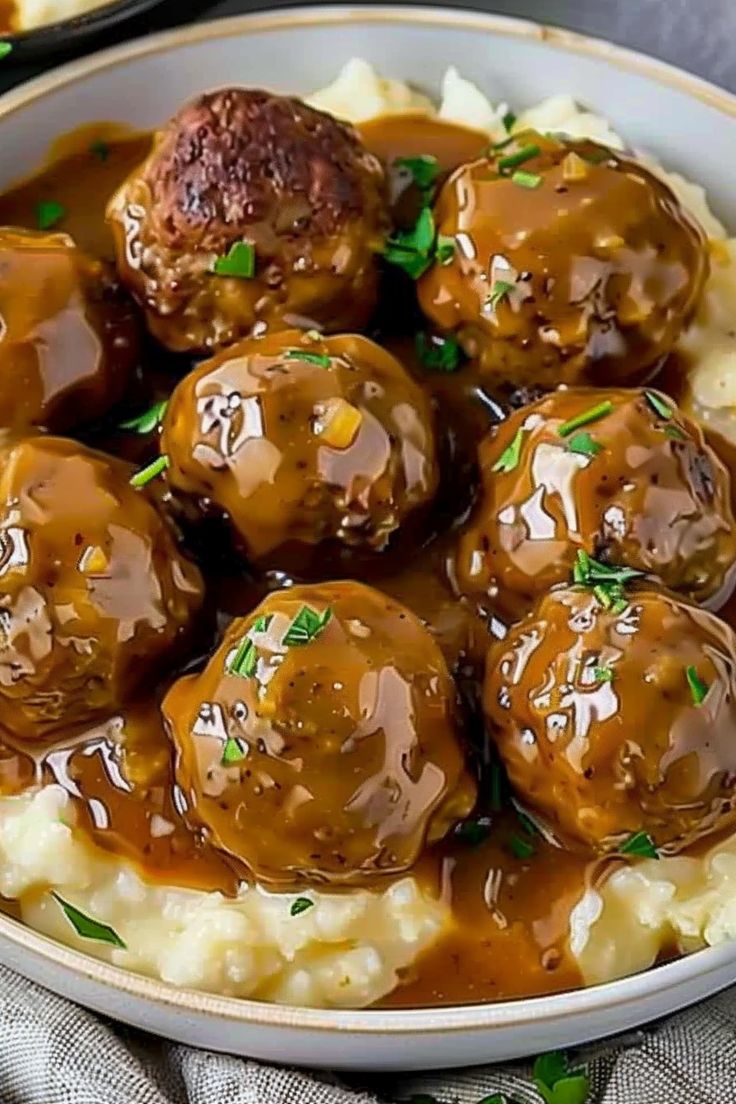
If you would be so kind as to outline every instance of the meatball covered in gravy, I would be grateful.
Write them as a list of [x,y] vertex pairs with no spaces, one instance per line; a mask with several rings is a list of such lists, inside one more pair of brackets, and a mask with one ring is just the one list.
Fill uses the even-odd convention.
[[438,467],[430,406],[427,397],[393,356],[365,337],[350,335],[327,337],[290,331],[245,340],[201,365],[177,386],[167,409],[160,448],[170,457],[169,480],[177,490],[205,498],[228,514],[250,557],[258,560],[288,542],[313,545],[332,537],[346,545],[381,549],[411,510],[430,502],[438,482]]
[[456,546],[450,569],[459,591],[514,617],[553,584],[569,581],[578,551],[657,576],[668,586],[700,602],[722,603],[732,587],[736,554],[736,523],[732,514],[730,473],[705,441],[700,427],[680,412],[671,399],[657,391],[580,389],[558,391],[517,412],[482,441],[478,451],[482,485],[478,503]]
[[39,436],[24,439],[0,451],[0,723],[23,738],[40,739],[112,711],[143,682],[150,682],[190,624],[202,600],[202,582],[198,569],[181,556],[165,520],[148,496],[130,486],[131,466],[66,439]]
[[645,832],[657,848],[675,852],[711,832],[736,824],[736,633],[714,615],[666,593],[642,588],[608,605],[588,589],[572,587],[554,590],[488,654],[483,704],[492,732],[519,798],[566,841],[596,852],[620,850],[635,833]]
[[591,142],[525,132],[488,156],[460,167],[443,186],[434,209],[438,234],[455,238],[454,254],[449,263],[435,264],[419,282],[420,306],[441,332],[455,334],[468,356],[477,359],[488,383],[549,388],[561,383],[639,383],[671,349],[699,300],[709,267],[704,234],[666,185],[636,161]]
[[475,787],[465,767],[458,725],[456,691],[437,643],[412,613],[382,593],[353,581],[290,588],[270,595],[249,617],[234,621],[204,671],[178,680],[163,702],[164,715],[176,747],[176,772],[193,820],[206,828],[215,844],[238,858],[259,881],[289,883],[300,877],[314,881],[351,882],[404,871],[416,861],[426,841],[439,838],[474,805]]
[[57,431],[98,418],[122,396],[138,358],[138,327],[133,305],[107,266],[79,249],[68,235],[0,227],[0,426],[20,428],[39,424]]
[[182,109],[160,135],[148,160],[125,182],[110,202],[107,215],[114,233],[119,273],[146,310],[150,330],[164,344],[175,351],[205,351],[229,344],[248,334],[256,323],[277,327],[321,325],[332,331],[364,327],[377,299],[377,259],[386,235],[388,221],[384,174],[379,161],[366,151],[354,129],[296,100],[257,90],[231,88],[205,94]]

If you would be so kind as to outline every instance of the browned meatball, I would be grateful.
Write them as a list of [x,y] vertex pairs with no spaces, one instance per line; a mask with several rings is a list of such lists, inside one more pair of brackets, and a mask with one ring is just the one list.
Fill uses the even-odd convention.
[[326,338],[288,331],[245,340],[201,365],[176,387],[165,416],[161,448],[170,458],[169,480],[176,489],[205,498],[227,512],[249,555],[257,560],[290,541],[313,545],[332,537],[347,545],[381,549],[411,510],[430,501],[438,483],[438,468],[430,407],[426,396],[395,358],[367,338],[350,334]]
[[736,633],[714,615],[664,592],[638,590],[607,608],[592,591],[572,587],[554,590],[488,654],[484,704],[493,735],[519,797],[566,840],[597,852],[621,849],[634,833],[645,832],[657,846],[671,852],[736,821]]
[[40,436],[19,441],[0,451],[0,723],[23,738],[40,738],[114,710],[141,683],[150,681],[190,623],[203,598],[199,570],[181,556],[165,520],[145,493],[130,486],[131,467],[125,463],[66,439]]
[[[332,331],[363,327],[371,315],[377,297],[377,254],[381,251],[388,223],[384,176],[379,160],[366,151],[354,129],[296,100],[257,90],[230,88],[203,95],[183,108],[162,132],[149,158],[122,186],[109,203],[108,216],[115,237],[118,267],[123,279],[146,309],[149,327],[159,340],[175,351],[204,351],[224,346],[249,333],[257,322],[274,327],[321,325]],[[233,247],[240,251],[239,277],[213,273],[216,260],[227,256]],[[250,250],[254,250],[252,272],[249,265]]]
[[736,557],[736,526],[731,507],[731,483],[727,469],[704,440],[702,430],[659,391],[605,390],[579,389],[561,390],[519,411],[481,442],[478,454],[483,487],[473,515],[458,539],[451,570],[458,590],[515,616],[553,584],[569,580],[578,550],[658,576],[668,586],[698,601],[723,602],[733,586]]
[[176,773],[194,822],[205,826],[215,844],[240,859],[260,881],[288,883],[302,877],[316,881],[349,882],[407,870],[416,861],[426,840],[438,839],[473,807],[475,787],[465,768],[456,713],[456,691],[439,648],[414,615],[386,595],[353,581],[290,588],[270,595],[249,617],[234,621],[204,672],[178,680],[165,699],[162,708],[177,751]]
[[424,312],[442,331],[455,333],[467,354],[477,359],[490,384],[551,387],[559,383],[638,383],[669,352],[701,295],[709,266],[704,233],[684,210],[668,187],[637,162],[589,141],[574,141],[525,131],[504,148],[459,168],[442,188],[434,210],[438,233],[455,238],[454,255],[447,264],[435,264],[419,282],[419,299]]
[[121,397],[138,358],[138,326],[133,306],[106,265],[81,251],[67,234],[0,228],[0,425],[13,428],[40,424],[58,431],[98,417]]

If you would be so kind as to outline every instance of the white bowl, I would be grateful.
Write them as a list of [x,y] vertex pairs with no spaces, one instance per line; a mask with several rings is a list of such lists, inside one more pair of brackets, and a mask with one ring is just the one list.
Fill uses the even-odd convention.
[[[719,216],[736,226],[736,196],[732,176],[736,136],[736,98],[685,73],[623,49],[566,32],[491,15],[425,8],[343,8],[329,7],[256,14],[156,35],[74,63],[11,92],[0,100],[0,188],[32,170],[42,159],[54,137],[87,121],[118,120],[144,129],[160,123],[186,99],[208,87],[230,83],[267,86],[299,94],[325,84],[352,55],[366,57],[384,74],[404,78],[434,93],[444,69],[452,63],[494,97],[520,106],[563,90],[604,113],[633,146],[648,148],[670,167],[684,171],[707,187]],[[50,988],[104,1014],[189,1044],[281,1062],[346,1069],[403,1069],[454,1066],[512,1058],[575,1044],[630,1028],[699,1000],[736,980],[736,944],[713,948],[624,980],[566,994],[494,1004],[420,1010],[323,1011],[278,1006],[181,990],[107,965],[63,947],[0,915],[0,952],[7,965]]]

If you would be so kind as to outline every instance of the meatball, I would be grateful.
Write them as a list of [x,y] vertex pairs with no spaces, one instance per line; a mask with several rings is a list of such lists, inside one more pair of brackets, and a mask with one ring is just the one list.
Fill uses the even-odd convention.
[[736,633],[715,616],[668,593],[643,588],[609,605],[588,589],[567,586],[551,592],[488,653],[483,706],[511,781],[522,801],[543,818],[563,840],[596,852],[624,849],[633,834],[645,832],[657,847],[673,853],[697,839],[736,822]]
[[145,493],[130,486],[131,466],[69,440],[42,436],[22,439],[0,451],[0,724],[26,739],[45,739],[56,730],[90,721],[117,708],[138,685],[150,680],[189,625],[202,600],[202,583],[198,570],[181,556],[165,520]]
[[176,387],[165,416],[161,447],[170,459],[169,478],[173,488],[205,498],[227,512],[249,555],[258,560],[288,542],[315,544],[334,537],[346,545],[381,549],[409,512],[431,500],[439,479],[430,405],[423,391],[389,353],[362,336],[342,335],[322,339],[318,335],[289,331],[248,339],[201,364]]
[[591,142],[526,132],[488,156],[460,167],[442,188],[435,207],[437,233],[455,238],[455,250],[448,263],[435,264],[419,282],[419,304],[440,330],[455,334],[468,355],[476,359],[490,384],[551,387],[561,383],[623,384],[640,382],[671,349],[701,296],[709,266],[704,233],[683,209],[668,186],[635,161]]
[[227,345],[250,333],[256,323],[275,327],[321,325],[333,331],[365,326],[377,298],[378,259],[388,228],[386,187],[381,163],[364,149],[355,130],[297,100],[258,90],[231,88],[202,95],[179,112],[159,136],[151,156],[125,181],[108,206],[120,275],[146,310],[150,330],[163,344],[176,351],[204,351]]
[[248,617],[234,621],[204,671],[178,680],[163,701],[164,716],[176,748],[176,774],[194,822],[205,827],[216,845],[238,858],[259,881],[291,883],[300,878],[332,882],[349,882],[406,871],[417,859],[426,841],[438,839],[474,805],[475,787],[465,767],[458,726],[456,692],[439,647],[414,615],[384,594],[356,582],[332,582],[274,592]]
[[138,358],[138,326],[133,306],[106,265],[81,251],[67,234],[0,228],[0,426],[18,428],[40,425],[59,431],[98,417],[121,398]]
[[704,439],[700,426],[682,414],[668,397],[656,391],[621,390],[603,391],[582,388],[558,391],[515,413],[479,446],[482,491],[474,512],[458,539],[451,569],[457,589],[515,616],[553,584],[569,580],[577,551],[655,575],[669,587],[697,600],[720,604],[733,587],[736,556],[736,523],[732,514],[730,474]]

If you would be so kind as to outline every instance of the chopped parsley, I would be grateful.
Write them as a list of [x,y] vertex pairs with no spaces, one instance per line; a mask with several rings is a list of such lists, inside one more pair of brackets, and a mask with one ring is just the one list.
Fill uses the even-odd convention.
[[266,631],[272,619],[272,615],[261,615],[256,619],[251,627],[241,640],[235,653],[226,669],[228,674],[249,678],[255,674],[257,663],[257,649],[249,634],[254,632],[258,633]]
[[292,903],[290,909],[290,915],[293,917],[301,914],[314,906],[314,901],[306,897],[297,897]]
[[650,835],[642,830],[631,835],[619,848],[619,853],[639,857],[658,859],[659,854]]
[[119,429],[130,430],[142,435],[150,433],[159,426],[162,421],[168,405],[168,400],[159,400],[141,414],[134,418],[119,424]]
[[228,737],[223,747],[221,759],[221,764],[226,766],[234,764],[239,762],[246,758],[246,751],[241,742],[234,737]]
[[514,112],[508,110],[502,119],[502,123],[507,133],[510,133],[517,120],[517,117]]
[[517,167],[540,154],[541,150],[539,146],[535,144],[529,144],[514,152],[499,159],[497,166],[500,172],[504,173],[509,170]]
[[438,234],[435,249],[435,260],[441,265],[446,265],[450,263],[454,257],[455,247],[455,241],[454,237],[440,234]]
[[614,678],[614,672],[613,668],[605,666],[597,666],[593,668],[593,673],[596,680],[600,682],[611,682]]
[[573,435],[568,441],[567,447],[569,452],[590,457],[596,456],[603,450],[603,446],[594,440],[588,432],[581,432]]
[[471,819],[467,819],[457,826],[453,834],[455,839],[467,844],[472,847],[480,845],[489,836],[491,827],[490,821],[486,818],[475,818]]
[[110,152],[110,148],[108,144],[102,140],[98,139],[91,143],[89,147],[89,152],[94,156],[102,163],[104,163],[108,160]]
[[546,1104],[585,1104],[589,1097],[590,1087],[590,1080],[584,1068],[570,1069],[565,1055],[560,1052],[552,1052],[537,1058],[534,1063],[532,1075],[534,1085]]
[[301,360],[318,366],[324,368],[329,368],[331,364],[331,357],[325,354],[321,354],[299,349],[293,349],[287,351],[284,355],[286,359]]
[[170,461],[168,456],[164,454],[156,459],[133,475],[130,480],[130,485],[137,489],[141,488],[160,475],[170,466]]
[[611,401],[605,400],[584,411],[565,422],[560,425],[557,431],[559,436],[566,437],[573,433],[577,429],[597,421],[605,417],[613,411],[613,405]]
[[38,202],[36,209],[37,225],[39,229],[43,231],[51,229],[55,226],[63,219],[66,214],[66,210],[64,206],[57,201],[51,200]]
[[414,157],[400,157],[393,163],[399,168],[408,171],[411,175],[416,186],[423,192],[431,190],[434,186],[440,174],[440,167],[437,158],[431,155],[421,155]]
[[695,666],[691,665],[686,668],[686,677],[690,688],[693,704],[699,707],[705,699],[708,691],[708,686],[699,676]]
[[214,260],[210,271],[217,276],[250,279],[255,276],[255,248],[252,242],[245,241],[238,241],[233,244],[226,255],[221,255]]
[[626,584],[632,580],[640,577],[645,573],[628,567],[604,564],[594,560],[584,549],[578,549],[575,563],[573,567],[573,581],[592,590],[601,605],[617,614],[627,607],[624,589]]
[[527,172],[522,170],[516,170],[511,177],[512,182],[518,186],[531,190],[533,190],[541,186],[542,182],[542,175]]
[[655,392],[648,390],[644,392],[646,400],[650,406],[659,417],[666,421],[671,419],[673,414],[672,408]]
[[518,859],[522,861],[532,857],[535,853],[534,842],[514,833],[509,839],[509,846],[514,856]]
[[520,427],[515,434],[511,442],[503,452],[491,469],[492,472],[497,472],[508,473],[514,470],[519,465],[524,432],[523,427]]
[[90,917],[62,898],[56,892],[52,892],[52,896],[62,909],[67,919],[80,937],[108,944],[119,948],[126,949],[125,943],[113,928]]
[[673,424],[669,424],[664,427],[664,432],[665,436],[671,439],[679,441],[684,441],[688,440],[688,435],[678,426]]
[[493,285],[490,295],[488,296],[487,303],[494,311],[504,299],[508,297],[515,287],[514,283],[502,280],[496,280]]
[[428,335],[422,331],[416,335],[415,342],[416,355],[422,366],[427,370],[451,373],[457,371],[461,366],[463,359],[463,353],[461,347],[456,339],[450,336],[443,338]]
[[0,41],[0,60],[4,59],[11,53],[13,49],[13,45],[9,42],[5,41]]
[[421,210],[413,227],[409,230],[400,230],[388,239],[384,252],[384,256],[387,262],[400,268],[413,279],[418,279],[432,264],[436,234],[434,219],[430,208],[426,206]]
[[283,638],[283,644],[290,646],[308,644],[318,637],[323,631],[333,616],[331,607],[326,607],[320,614],[305,605],[299,611],[292,621]]

